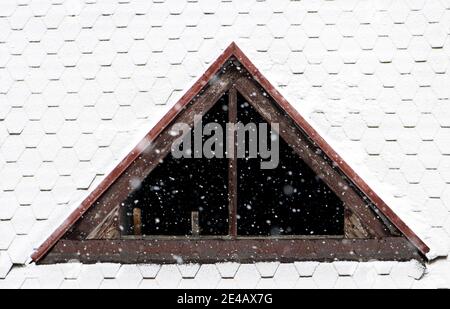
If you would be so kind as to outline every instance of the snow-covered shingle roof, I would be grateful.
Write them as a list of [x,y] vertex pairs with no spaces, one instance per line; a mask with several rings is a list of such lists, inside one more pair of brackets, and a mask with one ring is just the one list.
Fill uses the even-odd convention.
[[[110,283],[98,266],[79,266],[81,276],[63,273],[64,266],[11,268],[12,264],[23,264],[60,218],[64,218],[162,116],[232,41],[237,43],[276,87],[374,189],[431,247],[430,257],[447,256],[450,251],[450,154],[449,59],[450,5],[444,0],[410,1],[307,1],[269,0],[127,1],[29,1],[1,0],[0,5],[0,245],[0,279],[0,285],[17,286],[44,285],[47,278],[54,286],[83,283],[85,274],[100,278],[98,282]],[[320,264],[319,274],[330,273],[336,283],[354,281],[359,286],[366,280],[368,286],[381,283],[387,286],[450,286],[449,261],[441,260],[428,266],[427,275],[420,281],[413,280],[401,266],[394,265],[388,276],[378,274],[375,265],[358,264],[352,277],[339,277],[329,269],[331,264]],[[240,273],[255,273],[255,265],[240,267]],[[298,279],[302,285],[314,284],[315,278]]]

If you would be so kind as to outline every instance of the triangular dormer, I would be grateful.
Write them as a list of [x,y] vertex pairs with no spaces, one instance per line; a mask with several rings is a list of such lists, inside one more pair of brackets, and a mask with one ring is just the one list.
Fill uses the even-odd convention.
[[[340,260],[406,260],[423,258],[429,249],[386,204],[327,143],[264,77],[233,42],[184,96],[116,167],[67,219],[38,249],[32,257],[35,262],[56,263],[77,260],[86,263],[104,262],[141,263],[209,262],[230,261],[248,262],[277,260],[283,262],[309,260],[327,261]],[[192,158],[174,158],[172,151],[174,143],[183,136],[176,124],[198,125],[196,115],[203,115],[201,130],[210,122],[223,125],[223,140],[215,144],[214,152],[223,154],[212,158],[197,153],[193,145],[188,150]],[[249,150],[244,151],[244,157],[238,157],[237,142],[239,138],[236,131],[228,131],[226,124],[245,124],[254,123],[265,124],[268,134],[265,143],[270,144],[272,139],[278,142],[277,166],[263,170],[260,165],[268,160],[259,149],[254,157],[249,157]],[[250,142],[252,135],[248,131],[241,141]],[[261,135],[253,135],[259,144],[265,138]],[[195,132],[184,133],[195,139]],[[199,138],[205,143],[205,136]]]

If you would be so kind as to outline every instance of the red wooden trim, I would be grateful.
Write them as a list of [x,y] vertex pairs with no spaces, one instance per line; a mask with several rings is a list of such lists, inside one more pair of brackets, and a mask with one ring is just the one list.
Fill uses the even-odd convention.
[[253,76],[270,95],[305,132],[339,167],[344,173],[362,192],[368,196],[377,207],[423,254],[429,253],[429,248],[392,210],[356,173],[285,99],[244,54],[237,45],[233,42],[218,58],[175,105],[141,141],[114,169],[94,190],[80,205],[44,242],[31,256],[33,261],[38,262],[80,218],[117,179],[142,152],[145,147],[159,135],[162,131],[179,113],[201,90],[225,63],[230,57],[235,56]]

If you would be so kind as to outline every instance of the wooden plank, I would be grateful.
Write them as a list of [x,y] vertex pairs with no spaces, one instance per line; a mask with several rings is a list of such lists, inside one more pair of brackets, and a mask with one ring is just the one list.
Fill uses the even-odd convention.
[[199,212],[197,211],[192,211],[191,214],[191,232],[192,236],[199,236],[200,234],[199,217]]
[[133,232],[135,236],[139,236],[142,235],[142,212],[140,208],[134,208],[133,211]]
[[345,238],[351,238],[349,239],[358,238],[370,238],[370,232],[365,229],[365,228],[359,219],[349,208],[345,208],[344,214],[345,218],[344,223],[344,230]]
[[326,239],[276,240],[259,239],[213,240],[116,240],[109,241],[95,240],[80,241],[61,240],[55,247],[40,263],[46,264],[63,263],[74,259],[84,263],[110,262],[115,263],[160,263],[164,264],[177,263],[181,260],[185,263],[213,263],[230,261],[244,263],[275,260],[283,263],[299,261],[316,261],[329,262],[338,260],[353,261],[387,260],[394,261],[408,261],[412,259],[423,260],[418,251],[405,237],[390,237],[383,239]]
[[108,215],[103,217],[101,223],[92,230],[86,238],[89,239],[117,239],[120,237],[119,220],[119,206],[116,206]]
[[[229,139],[227,143],[228,151],[232,156],[229,160],[228,182],[229,214],[229,235],[233,237],[237,237],[237,192],[238,188],[237,171],[237,165],[238,161],[236,157],[236,132],[233,127],[228,127],[228,131],[227,138]],[[237,93],[236,88],[232,87],[229,92],[228,115],[229,119],[228,122],[234,125],[237,121]]]

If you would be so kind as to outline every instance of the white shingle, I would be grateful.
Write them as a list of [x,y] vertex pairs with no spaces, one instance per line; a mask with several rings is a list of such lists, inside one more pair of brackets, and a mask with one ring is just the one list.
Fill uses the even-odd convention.
[[387,36],[389,35],[392,28],[393,22],[390,16],[388,11],[379,11],[374,14],[374,15],[373,19],[371,23],[373,27],[374,31],[376,31],[379,36]]
[[312,277],[315,271],[319,264],[318,262],[295,262],[294,265],[300,277]]
[[241,264],[234,278],[239,288],[254,288],[257,284],[260,279],[260,275],[256,269],[255,265],[251,264]]
[[373,26],[368,24],[364,24],[366,25],[361,25],[359,26],[357,31],[355,34],[355,39],[361,48],[361,49],[365,50],[369,50],[373,49],[377,40],[377,35],[373,28]]
[[62,22],[66,14],[66,12],[63,6],[59,5],[51,5],[43,18],[44,23],[48,29],[57,29]]
[[[116,289],[118,289],[122,287],[119,284],[118,280],[112,279],[108,279],[104,278],[106,279],[102,281],[99,287],[100,290],[103,289],[111,290]],[[126,287],[123,288],[124,290]]]
[[109,148],[102,147],[104,148],[98,148],[98,149],[92,157],[90,161],[91,161],[92,167],[96,172],[98,174],[103,174],[107,173],[109,168],[114,157]]
[[371,263],[373,266],[378,275],[382,276],[386,276],[389,275],[393,267],[397,262],[383,261],[377,261]]
[[16,162],[22,154],[25,149],[25,145],[23,143],[22,139],[17,135],[10,135],[3,143],[1,150],[3,157],[6,161],[7,162]]
[[445,9],[442,5],[440,1],[433,1],[431,2],[426,2],[425,6],[423,8],[423,13],[424,15],[430,23],[437,22],[439,22],[443,14]]
[[11,86],[11,87],[8,92],[7,97],[8,100],[11,107],[23,107],[25,103],[31,94],[29,88],[25,82],[18,82]]
[[84,6],[79,16],[79,20],[80,24],[83,28],[90,28],[94,26],[95,22],[101,14],[102,14],[101,9],[98,5],[92,4]]
[[[54,161],[54,167],[58,172],[59,175],[64,176],[69,176],[74,170],[78,163],[79,158],[75,152],[75,150],[71,148],[62,148],[58,153]],[[80,149],[80,151],[86,151],[86,150],[82,145],[81,147],[77,147],[76,149]],[[87,148],[89,148],[88,146],[87,144]]]
[[143,280],[142,280],[140,285],[139,288],[140,289],[156,289],[161,288],[158,283],[155,279],[145,279]]
[[[133,43],[133,39],[132,37],[126,28],[118,28],[114,33],[111,39],[111,41],[113,45],[115,51],[123,53],[124,52],[128,52],[128,51]],[[90,48],[93,50],[93,47]]]
[[436,197],[434,198],[440,197],[445,187],[444,181],[442,179],[438,171],[436,170],[425,170],[424,174],[421,181],[422,186],[425,191],[428,195],[430,197]]
[[53,161],[56,157],[58,151],[61,147],[61,146],[58,139],[56,135],[45,135],[39,144],[38,149],[40,153],[43,160],[46,161]]
[[309,38],[319,38],[324,27],[324,24],[322,20],[318,14],[314,13],[307,13],[302,23],[302,26],[306,34]]
[[338,277],[336,282],[333,288],[336,289],[357,289],[357,287],[352,277],[348,276],[344,276],[346,277]]
[[179,271],[183,279],[191,279],[195,278],[200,268],[200,265],[198,264],[179,264],[181,265],[177,265]]
[[267,24],[267,26],[272,35],[276,38],[280,38],[285,37],[290,25],[288,21],[284,15],[280,14],[277,14],[272,16],[270,20]]
[[[438,170],[442,178],[445,182],[450,183],[450,156],[442,156],[439,165]],[[450,206],[449,209],[450,211]]]
[[15,237],[16,233],[10,220],[6,221],[0,221],[0,235],[3,235],[0,239],[0,250],[7,250],[10,245]]
[[[14,190],[19,182],[22,176],[18,167],[16,163],[8,163],[3,166],[3,167],[1,171],[2,173],[2,177],[0,180],[0,187],[4,190]],[[13,192],[5,192],[4,195],[7,196],[13,195]],[[2,209],[7,213],[9,213],[8,209]]]
[[59,178],[52,191],[53,196],[58,204],[62,204],[71,202],[72,197],[76,191],[76,187],[71,178],[72,177],[60,177]]
[[[6,69],[0,69],[0,92],[2,95],[2,101],[6,101],[4,94],[8,92],[13,83],[13,80],[8,70]],[[2,108],[0,111],[0,117],[3,118],[5,113],[10,110],[8,109],[10,108],[9,104],[3,104]]]
[[32,17],[32,13],[29,7],[30,6],[19,6],[12,15],[9,19],[10,21],[10,26],[12,30],[23,30],[25,26],[31,18]]
[[362,75],[358,86],[362,93],[363,93],[363,97],[368,100],[373,100],[377,98],[380,94],[382,90],[383,86],[379,80],[375,75]]
[[177,287],[181,279],[181,276],[178,270],[176,265],[170,264],[172,265],[162,265],[157,275],[156,280],[158,284],[161,288],[173,288]]
[[409,15],[405,24],[412,35],[422,35],[424,34],[426,29],[427,29],[428,23],[426,19],[421,11],[410,11]]
[[449,215],[449,211],[448,210],[440,199],[434,198],[430,199],[429,199],[426,205],[426,213],[428,214],[429,222],[430,226],[435,227],[443,227],[446,220]]
[[354,273],[358,265],[358,263],[357,262],[343,261],[336,261],[334,262],[333,263],[333,267],[334,266],[339,276],[352,276]]
[[169,39],[179,39],[181,35],[184,30],[185,26],[178,21],[178,16],[174,15],[169,15],[167,19],[164,22],[164,28],[167,33]]
[[307,43],[303,50],[303,53],[306,57],[309,63],[314,64],[320,64],[325,56],[326,52],[326,51],[323,44],[322,44],[320,39],[309,39]]
[[396,289],[398,288],[391,276],[377,276],[372,287],[372,288],[377,289]]
[[42,160],[37,149],[33,148],[27,148],[22,154],[17,162],[21,172],[23,176],[33,176],[42,163]]
[[27,63],[30,67],[36,68],[41,66],[43,62],[47,55],[46,52],[44,44],[40,43],[41,42],[38,42],[34,43],[30,43],[26,48],[23,55]]
[[65,8],[68,15],[74,15],[78,16],[81,12],[84,6],[84,4],[83,3],[76,0],[66,0],[68,1],[64,1],[64,8]]
[[[267,51],[270,47],[273,41],[273,38],[266,26],[257,26],[253,32],[250,40],[255,49],[259,51]],[[286,36],[286,40],[292,51],[293,50],[299,50],[303,49],[303,47],[306,41],[306,37],[305,35],[303,41],[299,34],[301,28],[295,27],[291,27],[289,31]]]
[[264,1],[265,2],[261,2],[257,1],[251,8],[249,12],[250,16],[255,23],[259,25],[263,25],[267,24],[272,16],[273,13],[268,2]]
[[13,264],[7,252],[5,251],[0,251],[0,279],[5,279],[8,274],[13,265]]
[[[131,78],[135,68],[135,66],[131,57],[130,58],[128,54],[117,54],[114,59],[112,65],[116,72],[118,76],[122,79],[127,78]],[[128,82],[132,83],[132,80]]]
[[299,276],[296,270],[296,269],[295,265],[291,263],[287,264],[286,264],[281,263],[278,267],[274,276],[274,280],[276,283],[278,288],[291,288],[295,287],[296,284],[299,279]]
[[36,267],[36,272],[38,276],[39,281],[41,285],[41,288],[46,289],[56,289],[60,287],[64,280],[64,275],[59,266],[60,265],[42,265],[38,267]]
[[216,16],[221,26],[232,26],[234,23],[237,17],[237,13],[233,2],[221,2],[215,13]]
[[295,286],[296,289],[316,289],[318,288],[315,282],[312,277],[300,277]]
[[375,282],[377,275],[372,265],[363,263],[360,263],[357,268],[353,276],[353,278],[356,284],[359,288],[371,288]]
[[81,287],[84,287],[89,289],[98,288],[103,280],[104,278],[99,266],[94,264],[92,265],[83,265],[78,277],[78,282]]
[[109,40],[112,36],[112,35],[115,30],[115,26],[111,16],[104,16],[102,15],[97,19],[93,28],[94,31],[96,35],[99,40]]
[[29,206],[22,206],[17,209],[11,222],[18,236],[19,235],[28,235],[33,226],[35,222],[35,218],[31,207]]
[[[287,44],[284,40],[274,40],[271,45],[269,49],[270,54],[274,64],[285,64],[289,56],[289,48]],[[314,48],[318,48],[318,47],[313,44],[313,46],[309,49],[312,49],[317,52],[318,51]],[[310,53],[308,49],[309,54],[305,54],[306,56],[311,55],[311,51]],[[318,44],[320,44],[320,41],[319,43],[317,39]],[[321,47],[320,45],[317,46]],[[323,46],[322,49],[323,51]]]
[[37,220],[43,220],[48,219],[55,208],[56,206],[56,202],[51,192],[49,191],[40,191],[34,200],[34,201],[32,205],[33,214]]
[[[324,2],[323,2],[319,10],[319,14],[324,22],[329,25],[335,25],[337,22],[342,10],[339,3],[334,1],[326,1]],[[299,6],[301,6],[305,5],[301,2],[290,2],[293,3],[299,3],[298,7]]]
[[441,158],[443,157],[440,152],[436,145],[436,144],[431,141],[426,141],[428,142],[423,141],[419,149],[418,157],[422,164],[428,169],[434,169],[438,168]]
[[431,47],[423,36],[417,36],[413,37],[409,45],[408,51],[414,59],[416,61],[426,61],[431,50]]
[[29,238],[29,236],[21,236],[17,235],[13,242],[9,247],[7,252],[9,256],[11,259],[12,263],[17,264],[24,264],[27,260],[32,247]]
[[18,200],[21,205],[30,205],[32,204],[34,199],[38,193],[39,192],[39,188],[34,178],[35,177],[23,177],[15,189],[15,192]]
[[336,25],[340,32],[342,36],[347,37],[353,37],[355,34],[359,26],[359,22],[357,20],[354,16],[352,12],[350,12],[346,11],[341,14],[338,20]]
[[322,43],[328,51],[337,51],[339,48],[342,38],[341,34],[335,26],[326,26],[322,32],[320,36],[320,39]]
[[379,155],[381,152],[384,146],[384,139],[380,131],[376,128],[368,128],[364,133],[363,138],[362,136],[362,141],[364,148],[369,155]]
[[255,265],[262,278],[273,278],[280,264],[279,262],[258,262],[260,263],[256,263]]
[[[29,98],[24,108],[29,120],[40,120],[42,116],[45,112],[47,108],[42,96],[37,94],[32,94]],[[30,132],[32,136],[35,132],[43,133],[41,125],[39,122],[28,122],[24,130],[23,134],[27,136],[27,128],[32,128],[34,129]],[[24,141],[27,146],[31,147],[38,146],[33,143],[33,145],[28,145],[26,136],[24,137]],[[36,128],[39,127],[39,130]]]
[[313,278],[315,282],[319,288],[330,288],[334,287],[335,284],[338,277],[338,275],[335,269],[331,263],[320,263],[314,273]]
[[450,136],[450,129],[448,128],[441,128],[438,132],[435,138],[435,141],[442,154],[449,155],[450,155],[450,144],[448,143]]
[[[236,20],[233,25],[234,30],[236,34],[239,38],[251,38],[252,34],[256,27],[256,25],[251,19],[247,18],[248,16],[243,14],[239,14]],[[189,28],[186,28],[184,34],[183,32],[183,37],[185,36],[186,30]]]
[[413,278],[409,276],[409,267],[408,263],[399,263],[395,264],[390,274],[390,275],[398,288],[411,288],[411,286],[414,280]]
[[156,278],[157,275],[161,268],[161,265],[151,264],[144,264],[142,265],[138,265],[138,267],[144,279],[152,279]]
[[118,27],[127,27],[129,23],[135,14],[134,10],[133,5],[128,2],[129,3],[119,3],[119,5],[114,15],[113,16],[113,20],[117,28]]
[[139,270],[136,265],[122,265],[116,277],[120,288],[133,289],[137,288],[142,280],[143,280],[141,272]]
[[[448,59],[446,50],[442,48],[433,48],[431,52],[428,61],[428,63],[433,72],[438,74],[442,74],[446,73],[449,65],[449,59]],[[431,85],[431,83],[428,84]]]
[[239,263],[227,262],[225,263],[217,263],[216,266],[222,278],[227,279],[234,278],[240,266],[240,264]]
[[151,8],[148,12],[148,21],[152,27],[161,26],[162,26],[167,19],[170,13],[169,12],[166,6],[166,5],[159,3],[154,3]]
[[7,119],[6,117],[5,124],[7,129],[10,134],[20,134],[24,128],[27,121],[27,117],[25,112],[23,108],[13,108],[9,113]]

